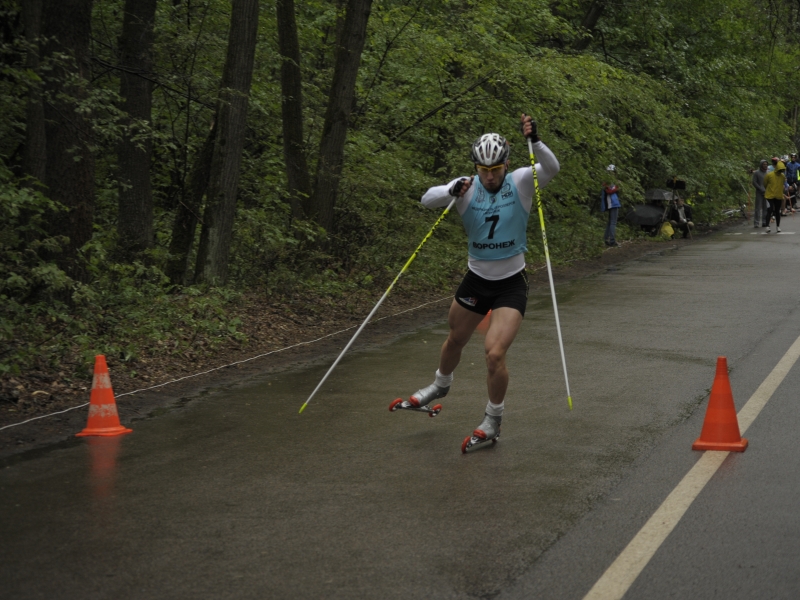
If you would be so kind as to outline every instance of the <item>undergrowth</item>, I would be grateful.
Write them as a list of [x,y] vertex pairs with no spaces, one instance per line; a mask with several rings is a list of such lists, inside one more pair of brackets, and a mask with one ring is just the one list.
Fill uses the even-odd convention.
[[[237,233],[232,282],[226,287],[173,286],[153,257],[128,264],[116,262],[110,254],[114,241],[99,234],[80,252],[88,284],[70,278],[58,263],[67,239],[47,230],[45,223],[64,210],[39,192],[15,184],[7,170],[0,174],[0,375],[15,375],[30,370],[66,369],[85,374],[95,355],[104,354],[133,369],[139,357],[164,355],[211,356],[222,344],[246,345],[248,341],[237,313],[245,296],[291,312],[293,304],[335,306],[354,313],[381,297],[441,213],[424,209],[415,201],[387,205],[383,219],[359,208],[357,201],[344,202],[339,212],[339,233],[329,238],[327,247],[319,244],[319,232],[307,224],[298,224],[286,235],[257,211],[243,211]],[[454,276],[466,269],[466,238],[455,210],[442,221],[395,288],[412,294],[417,291],[449,293]],[[604,216],[583,206],[545,206],[550,257],[554,265],[601,254]],[[538,216],[534,210],[529,223],[527,263],[534,265],[544,264],[544,252]],[[636,239],[645,233],[622,222],[618,225],[618,239]],[[718,217],[709,203],[694,210],[707,223]],[[358,236],[343,232],[361,231]]]

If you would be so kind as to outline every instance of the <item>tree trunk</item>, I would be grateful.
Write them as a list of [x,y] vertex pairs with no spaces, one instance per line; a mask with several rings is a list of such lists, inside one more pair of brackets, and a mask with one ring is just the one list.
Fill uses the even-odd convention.
[[592,39],[588,33],[594,30],[604,10],[606,2],[603,0],[593,0],[581,24],[581,29],[585,31],[584,36],[574,44],[575,49],[579,51],[585,50],[590,44]]
[[153,245],[153,208],[150,169],[152,149],[152,139],[150,133],[153,83],[146,76],[150,73],[152,65],[151,53],[156,5],[156,0],[125,0],[122,34],[119,39],[120,94],[123,99],[122,109],[128,114],[127,125],[132,129],[118,145],[118,172],[119,188],[117,229],[118,233],[118,246],[125,258],[130,259]]
[[293,218],[304,218],[303,204],[308,202],[311,195],[311,185],[307,162],[303,133],[302,90],[302,82],[300,66],[300,48],[298,39],[293,0],[277,0],[276,7],[279,50],[281,57],[282,122],[283,130],[283,150],[286,167],[289,195]]
[[[26,136],[23,154],[23,169],[26,174],[34,177],[43,185],[46,179],[46,148],[44,107],[42,102],[41,89],[38,85],[32,85],[28,96],[26,126]],[[35,73],[39,73],[40,58],[40,48],[39,39],[41,34],[42,0],[23,0],[22,8],[26,40],[29,46],[26,58],[26,68]]]
[[800,109],[800,106],[794,104],[792,111],[792,115],[791,119],[792,123],[792,132],[791,139],[794,146],[795,151],[800,150],[800,131],[798,131],[798,113]]
[[328,231],[332,231],[334,222],[334,208],[343,164],[344,148],[350,115],[355,94],[355,86],[362,53],[366,37],[366,30],[371,8],[372,0],[348,0],[346,14],[337,40],[335,68],[322,133],[313,195],[306,209],[307,214]]
[[202,148],[194,163],[189,177],[188,194],[184,195],[178,206],[173,226],[169,250],[170,258],[166,268],[166,274],[173,284],[185,285],[189,268],[189,260],[201,209],[203,197],[207,191],[216,134],[216,127],[212,126]]
[[[74,276],[82,278],[83,274],[76,261],[78,249],[90,240],[92,235],[95,200],[94,175],[94,159],[90,147],[92,135],[91,127],[84,115],[76,110],[76,101],[86,97],[85,86],[90,78],[89,57],[92,0],[45,0],[43,6],[43,34],[48,40],[43,52],[43,57],[52,57],[54,53],[64,53],[70,56],[70,60],[56,59],[45,88],[46,100],[44,104],[46,144],[47,148],[46,183],[50,197],[64,205],[68,211],[66,220],[51,223],[52,232],[69,236],[69,242],[63,262],[65,269]],[[68,77],[78,75],[79,83],[68,83]]]
[[206,204],[195,272],[195,281],[217,285],[226,283],[236,204],[241,157],[245,140],[247,107],[253,68],[258,22],[258,0],[233,0],[230,32],[226,59],[218,102],[215,145],[213,153]]

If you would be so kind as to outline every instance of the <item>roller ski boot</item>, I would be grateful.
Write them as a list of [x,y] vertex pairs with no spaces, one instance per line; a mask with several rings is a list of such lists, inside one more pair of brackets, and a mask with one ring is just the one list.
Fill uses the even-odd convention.
[[446,396],[449,391],[450,387],[439,387],[434,383],[415,392],[407,401],[400,398],[395,399],[389,406],[389,411],[394,412],[398,410],[411,410],[428,413],[429,417],[434,417],[438,415],[442,408],[442,404],[437,404],[432,407],[428,406],[432,401]]
[[495,417],[485,414],[484,420],[473,432],[472,436],[467,436],[464,440],[461,447],[462,453],[466,453],[471,448],[490,442],[495,444],[500,435],[500,426],[502,417]]

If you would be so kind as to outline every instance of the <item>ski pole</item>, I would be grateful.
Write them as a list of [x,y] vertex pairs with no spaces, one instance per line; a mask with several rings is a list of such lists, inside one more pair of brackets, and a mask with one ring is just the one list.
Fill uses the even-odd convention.
[[444,218],[455,203],[456,198],[453,199],[444,211],[439,217],[395,278],[345,347],[306,401],[299,410],[300,415],[351,346],[364,328],[389,294],[394,286],[416,257],[420,251],[422,247],[432,235],[435,229]]
[[554,284],[551,264],[549,255],[543,210],[535,165],[536,161],[531,138],[527,139],[533,175],[537,206],[542,234],[543,244],[547,267],[557,330],[563,368],[567,391],[567,397],[569,409],[572,410],[572,400],[570,392],[564,348],[562,338]]

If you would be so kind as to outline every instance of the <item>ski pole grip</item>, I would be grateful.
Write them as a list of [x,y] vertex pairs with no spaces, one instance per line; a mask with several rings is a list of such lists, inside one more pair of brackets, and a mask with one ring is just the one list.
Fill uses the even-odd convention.
[[[531,118],[530,122],[531,126],[531,133],[524,137],[535,142],[541,141],[539,140],[537,122]],[[521,130],[524,136],[524,120],[521,124]],[[528,116],[526,113],[522,113],[522,117],[523,119]]]

